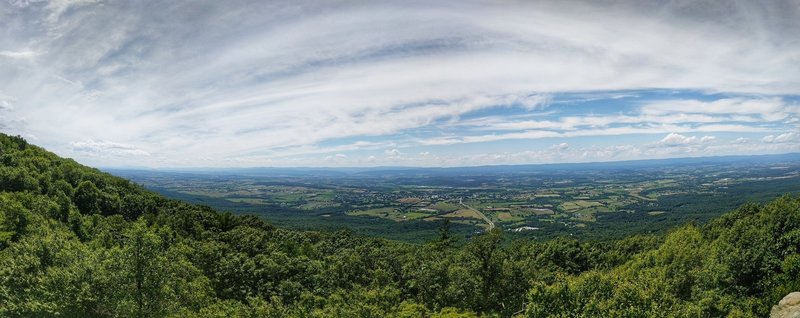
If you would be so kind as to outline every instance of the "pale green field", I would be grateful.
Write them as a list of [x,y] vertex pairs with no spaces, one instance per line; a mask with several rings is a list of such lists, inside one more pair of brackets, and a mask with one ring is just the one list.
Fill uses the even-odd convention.
[[347,215],[356,216],[365,216],[378,217],[388,219],[395,221],[403,221],[423,219],[436,215],[434,212],[422,211],[403,212],[393,207],[385,207],[379,208],[365,210],[351,211],[346,213]]
[[455,211],[461,208],[457,205],[452,203],[441,201],[428,206],[428,208],[434,209],[444,213],[449,212]]
[[570,212],[575,211],[582,209],[598,206],[603,206],[603,204],[599,202],[594,201],[579,200],[567,201],[558,206],[561,210]]

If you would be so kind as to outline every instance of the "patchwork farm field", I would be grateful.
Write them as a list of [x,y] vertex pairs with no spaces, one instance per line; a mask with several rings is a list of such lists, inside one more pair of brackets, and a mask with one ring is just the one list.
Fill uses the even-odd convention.
[[625,163],[529,166],[514,166],[498,168],[410,169],[391,170],[369,169],[354,171],[262,171],[258,170],[201,172],[112,171],[166,195],[242,214],[254,214],[280,225],[301,229],[334,228],[410,241],[419,241],[437,236],[437,229],[446,219],[453,225],[455,231],[464,235],[479,233],[493,227],[500,227],[517,236],[548,237],[563,235],[578,235],[582,237],[604,237],[657,231],[691,220],[702,222],[748,201],[761,202],[772,199],[780,194],[800,192],[800,155],[778,155],[721,159],[660,160]]

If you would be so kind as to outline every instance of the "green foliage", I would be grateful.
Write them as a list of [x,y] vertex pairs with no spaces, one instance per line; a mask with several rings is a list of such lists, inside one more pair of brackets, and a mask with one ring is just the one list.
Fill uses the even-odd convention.
[[591,271],[575,276],[562,276],[553,284],[535,284],[528,296],[529,304],[527,314],[531,317],[583,316],[626,316],[639,317],[662,316],[686,317],[731,315],[735,316],[760,317],[767,316],[770,308],[784,295],[798,288],[798,248],[800,242],[795,231],[800,218],[800,200],[786,196],[762,207],[747,205],[717,220],[704,229],[689,225],[671,232],[659,247],[636,255],[629,261],[608,271]]
[[79,165],[26,143],[22,138],[0,135],[0,316],[97,317],[504,317],[519,315],[531,317],[763,317],[784,294],[800,288],[800,198],[785,196],[766,205],[746,205],[704,226],[686,225],[663,235],[634,236],[612,241],[583,241],[561,238],[541,242],[517,241],[509,244],[499,228],[457,243],[447,223],[441,226],[438,239],[428,244],[416,245],[355,236],[348,232],[300,232],[276,228],[255,217],[219,213],[209,208],[165,199],[129,182]]
[[85,214],[96,214],[100,213],[101,198],[102,194],[95,184],[91,181],[86,180],[81,182],[75,190],[74,201],[80,211]]
[[27,236],[0,252],[0,298],[3,304],[0,308],[0,315],[21,316],[38,316],[77,315],[81,313],[90,313],[97,300],[97,295],[92,290],[94,283],[93,276],[98,264],[97,255],[86,246],[80,243],[70,231],[60,224],[44,220],[40,220],[37,231]]
[[0,245],[6,244],[10,241],[19,239],[22,235],[26,234],[30,222],[31,214],[29,210],[23,206],[21,202],[8,198],[4,194],[0,198]]

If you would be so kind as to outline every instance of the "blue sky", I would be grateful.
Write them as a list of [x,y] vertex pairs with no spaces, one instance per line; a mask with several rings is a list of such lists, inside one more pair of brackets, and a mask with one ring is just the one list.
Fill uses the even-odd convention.
[[800,6],[796,1],[503,1],[355,1],[319,2],[293,1],[200,1],[188,2],[67,0],[61,1],[13,0],[0,2],[0,131],[20,135],[59,154],[87,164],[108,167],[373,166],[447,166],[598,161],[745,154],[800,152]]

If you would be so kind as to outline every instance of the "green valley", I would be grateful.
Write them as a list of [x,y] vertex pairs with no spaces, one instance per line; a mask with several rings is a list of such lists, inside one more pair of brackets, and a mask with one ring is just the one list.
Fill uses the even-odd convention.
[[747,202],[766,202],[786,193],[800,193],[800,154],[785,155],[696,158],[607,163],[449,168],[280,169],[206,170],[109,170],[114,174],[125,177],[172,198],[209,205],[219,210],[262,217],[272,223],[299,230],[344,229],[362,234],[419,243],[436,238],[438,225],[445,219],[452,223],[454,232],[467,236],[486,231],[492,223],[516,238],[550,238],[567,235],[585,238],[621,238],[629,235],[659,232],[689,222],[705,222]]
[[[0,316],[107,317],[489,317],[585,317],[608,316],[645,317],[687,317],[710,316],[763,317],[783,295],[800,287],[800,201],[794,193],[763,204],[746,204],[704,224],[689,224],[675,227],[662,234],[633,235],[613,240],[580,240],[564,237],[542,241],[512,240],[501,226],[467,239],[454,234],[447,222],[441,224],[438,237],[419,245],[358,236],[348,232],[295,231],[276,227],[258,218],[217,212],[208,207],[164,198],[133,183],[56,156],[17,137],[0,136]],[[583,198],[551,204],[554,210],[484,202],[480,209],[505,209],[492,214],[493,221],[512,222],[521,209],[547,219],[561,213],[609,206],[610,201],[567,186],[543,194],[549,201],[568,191],[581,191]],[[454,202],[425,202],[426,210],[399,214],[425,219],[429,215],[456,220],[475,218]],[[373,208],[369,217],[391,218],[398,214],[394,207]],[[404,192],[394,206],[424,205]],[[279,193],[295,192],[299,197],[308,195],[304,189],[283,190]],[[663,191],[642,186],[641,195]],[[615,190],[621,198],[625,191]]]

